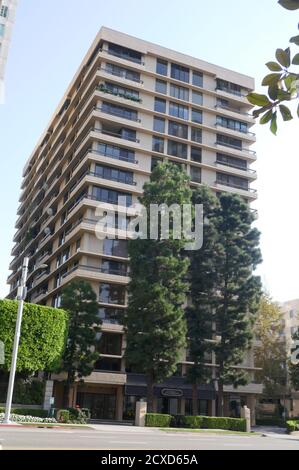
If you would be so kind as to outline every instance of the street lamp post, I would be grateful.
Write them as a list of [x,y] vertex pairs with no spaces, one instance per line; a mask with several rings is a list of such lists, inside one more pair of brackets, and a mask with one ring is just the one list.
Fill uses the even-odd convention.
[[[10,424],[10,418],[14,386],[16,370],[18,352],[20,336],[24,302],[27,294],[27,290],[26,285],[28,272],[29,258],[25,257],[23,261],[21,281],[18,290],[17,294],[18,306],[17,317],[14,340],[12,356],[10,372],[8,388],[6,404],[5,411],[5,415],[3,423]],[[36,269],[43,269],[49,267],[46,265],[41,265]]]

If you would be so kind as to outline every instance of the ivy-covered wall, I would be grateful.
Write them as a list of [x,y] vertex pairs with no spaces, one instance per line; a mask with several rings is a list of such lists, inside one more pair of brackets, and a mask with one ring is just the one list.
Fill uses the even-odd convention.
[[[66,311],[49,307],[33,304],[25,303],[23,315],[17,365],[17,372],[34,372],[39,370],[48,371],[54,370],[59,364],[65,347],[68,325],[68,315]],[[0,364],[0,369],[7,371],[10,367],[17,313],[18,302],[9,300],[0,300],[0,339],[4,344],[4,354],[5,360],[4,364]]]

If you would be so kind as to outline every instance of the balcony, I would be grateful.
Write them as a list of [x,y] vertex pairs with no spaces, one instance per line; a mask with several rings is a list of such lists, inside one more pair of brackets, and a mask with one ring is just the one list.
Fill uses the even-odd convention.
[[107,87],[103,84],[101,84],[96,87],[96,90],[98,90],[98,91],[116,96],[136,102],[141,103],[142,101],[141,99],[132,95],[128,92],[119,93],[115,92]]
[[253,194],[257,194],[257,190],[249,187],[244,187],[240,185],[235,184],[230,182],[216,180],[215,183],[216,185],[220,185],[230,187],[239,190],[245,191]]
[[215,89],[215,91],[221,91],[226,93],[231,94],[238,97],[244,98],[248,95],[240,91],[234,90],[230,88],[222,86],[217,86]]
[[89,171],[85,174],[88,175],[100,178],[105,180],[114,181],[125,184],[136,186],[138,184],[134,181],[124,180],[123,178],[119,177],[114,177],[112,176],[108,177],[101,175],[100,174],[96,172]]
[[132,81],[136,83],[142,84],[144,83],[141,79],[133,78],[134,77],[129,78],[125,76],[124,72],[119,72],[110,70],[104,67],[99,67],[99,71],[100,70],[104,72],[113,76],[116,76],[125,79],[129,81]]
[[94,109],[96,110],[107,114],[116,116],[121,118],[140,123],[142,121],[141,120],[133,115],[130,115],[128,111],[122,110],[113,109],[112,107],[103,106],[99,107],[100,106],[95,106]]
[[128,273],[126,268],[122,269],[122,268],[118,269],[114,269],[106,267],[102,268],[103,267],[95,267],[87,265],[77,265],[69,270],[69,271],[62,276],[64,278],[66,277],[73,272],[77,270],[89,271],[94,273],[107,274],[111,275],[127,277]]
[[248,149],[231,144],[223,142],[217,141],[215,143],[216,146],[221,146],[235,150],[245,153],[249,154],[250,155],[256,156],[256,151],[254,151],[250,149]]
[[247,130],[247,129],[242,130],[240,127],[240,129],[236,128],[233,126],[227,125],[223,123],[217,122],[215,124],[216,127],[219,127],[231,130],[237,132],[247,135],[251,137],[256,137],[256,134]]
[[244,167],[240,166],[230,163],[220,161],[216,160],[215,163],[217,165],[221,165],[229,167],[242,171],[249,173],[253,174],[251,175],[256,175],[256,170],[251,169],[247,167]]
[[229,106],[223,105],[218,103],[218,104],[215,105],[215,109],[221,109],[232,112],[242,115],[246,116],[251,117],[253,118],[251,113],[246,112],[242,111],[238,108],[234,108],[228,105]]
[[104,48],[100,49],[101,52],[118,58],[132,62],[136,64],[144,66],[145,64],[141,59],[136,57],[130,56],[127,54],[115,51],[114,51],[111,49],[102,49]]

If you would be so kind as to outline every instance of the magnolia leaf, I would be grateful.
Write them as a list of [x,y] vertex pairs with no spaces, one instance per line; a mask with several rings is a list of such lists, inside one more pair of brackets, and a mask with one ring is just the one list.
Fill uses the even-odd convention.
[[299,53],[298,53],[293,57],[292,62],[292,64],[295,65],[299,65]]
[[279,63],[284,67],[286,67],[286,68],[290,66],[290,50],[289,48],[285,50],[279,48],[279,49],[276,50],[276,58]]
[[269,104],[271,105],[260,107],[262,108],[256,109],[252,112],[254,118],[256,118],[260,116],[260,114],[261,114],[269,110],[270,106],[272,110],[272,104]]
[[272,116],[271,121],[270,129],[273,134],[276,135],[277,133],[277,112],[275,111]]
[[262,86],[265,86],[277,83],[280,79],[281,78],[281,74],[279,73],[273,73],[265,76],[262,82]]
[[295,44],[298,45],[299,45],[299,35],[297,36],[295,36],[290,39],[290,42]]
[[247,100],[252,104],[256,106],[266,106],[270,104],[271,104],[268,97],[265,95],[260,94],[252,92],[247,95]]
[[266,66],[270,69],[268,70],[275,71],[281,71],[282,69],[282,68],[277,62],[271,61],[267,63],[266,62]]
[[291,93],[288,92],[283,90],[279,89],[277,94],[277,98],[282,101],[283,99],[283,101],[287,101],[291,100]]
[[290,10],[294,10],[299,9],[299,0],[279,0],[278,3],[283,7],[286,9]]
[[265,124],[271,120],[272,119],[272,115],[273,115],[272,109],[270,110],[263,115],[260,120],[260,124]]
[[282,117],[284,121],[288,121],[293,119],[293,117],[290,110],[287,106],[281,104],[279,107]]
[[268,90],[268,94],[271,99],[275,101],[277,98],[279,90],[277,83],[273,83],[269,86]]

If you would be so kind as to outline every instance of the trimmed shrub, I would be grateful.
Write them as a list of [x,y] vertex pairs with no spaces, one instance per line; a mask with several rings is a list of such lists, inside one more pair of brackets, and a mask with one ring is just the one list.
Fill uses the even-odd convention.
[[57,413],[56,418],[58,422],[69,423],[70,421],[70,411],[66,409],[61,409],[57,411]]
[[201,416],[184,416],[182,421],[182,425],[185,427],[194,429],[198,429],[202,428],[203,417]]
[[170,427],[172,416],[167,414],[149,413],[147,413],[145,417],[145,426],[152,427]]
[[295,431],[299,431],[299,420],[289,420],[286,422],[287,432],[290,433]]

